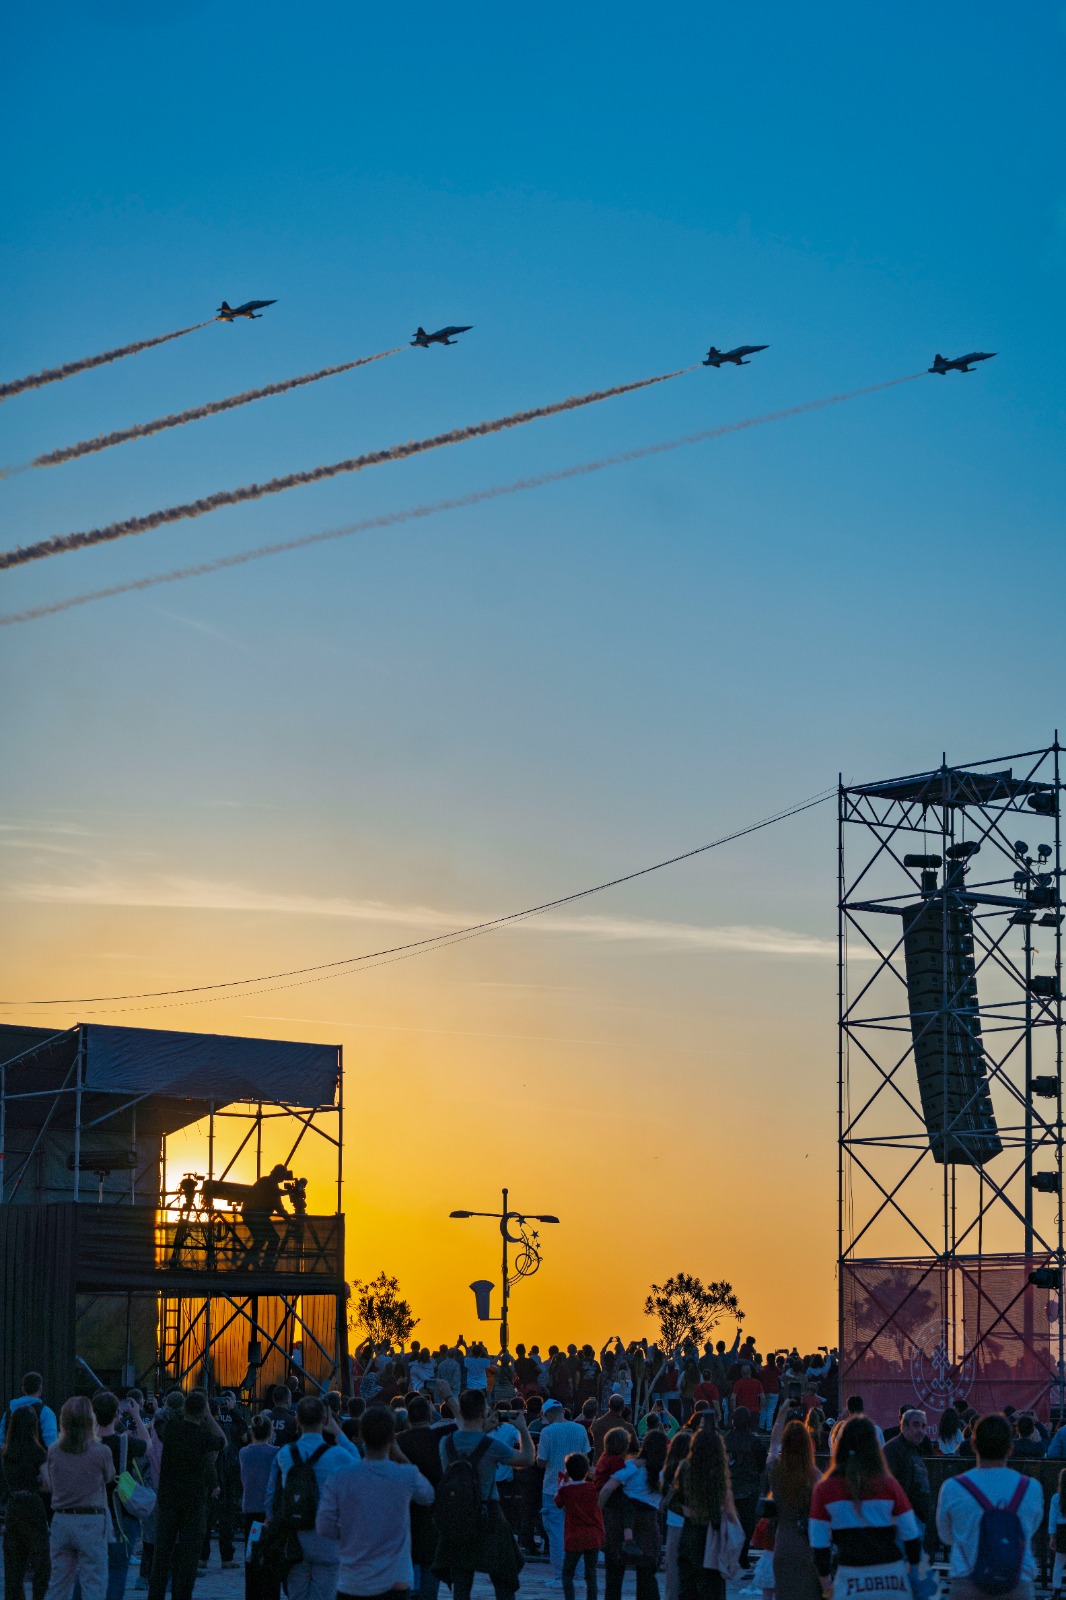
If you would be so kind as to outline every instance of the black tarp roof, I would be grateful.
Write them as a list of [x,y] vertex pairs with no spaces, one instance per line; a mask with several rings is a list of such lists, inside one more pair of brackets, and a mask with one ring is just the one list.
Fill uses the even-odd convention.
[[[332,1045],[80,1023],[63,1033],[0,1024],[0,1063],[10,1063],[6,1075],[7,1113],[10,1124],[32,1125],[42,1119],[45,1093],[55,1095],[66,1083],[72,1087],[79,1045],[84,1047],[83,1092],[104,1109],[118,1097],[123,1103],[142,1097],[143,1118],[163,1133],[205,1116],[212,1101],[217,1108],[234,1101],[268,1102],[310,1110],[334,1105],[340,1070],[340,1048]],[[65,1104],[53,1116],[53,1125],[69,1125],[73,1114],[73,1095],[64,1095]]]
[[1025,798],[1029,796],[1055,794],[1055,784],[1014,777],[1010,769],[996,772],[984,772],[948,768],[874,783],[850,786],[848,792],[899,801],[916,801],[929,806],[955,806],[982,805]]

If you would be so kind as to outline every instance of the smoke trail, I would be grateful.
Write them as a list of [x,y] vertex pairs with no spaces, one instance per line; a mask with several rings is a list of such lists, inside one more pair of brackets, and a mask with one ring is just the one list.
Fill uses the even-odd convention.
[[207,514],[217,509],[254,500],[292,488],[320,482],[341,474],[407,458],[436,448],[501,431],[656,384],[696,369],[688,367],[543,406],[377,451],[229,491],[221,491],[201,499],[89,531],[51,538],[0,554],[0,569],[15,567],[39,559],[155,529],[166,524]]
[[670,441],[635,448],[595,461],[525,478],[507,485],[495,486],[450,499],[364,519],[348,525],[263,546],[164,573],[133,580],[11,614],[0,614],[0,627],[34,620],[99,600],[201,576],[276,555],[461,508],[465,508],[568,479],[590,475],[607,468],[669,452],[729,434],[821,409],[912,381],[924,374],[916,374],[711,428]]
[[0,384],[0,401],[29,389],[34,389],[162,344],[207,326],[216,318],[160,336],[127,345],[16,380]]
[[80,442],[37,457],[29,465],[35,468],[57,465],[75,458],[109,448],[130,440],[148,437],[161,431],[218,414],[263,398],[279,394],[378,361],[409,347],[402,346],[245,392],[175,414],[170,414],[149,422]]

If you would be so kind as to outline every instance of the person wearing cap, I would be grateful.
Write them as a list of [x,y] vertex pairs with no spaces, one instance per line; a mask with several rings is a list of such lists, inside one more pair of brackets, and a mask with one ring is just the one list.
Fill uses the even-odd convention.
[[292,1181],[292,1173],[281,1163],[274,1166],[269,1174],[260,1177],[250,1186],[241,1204],[242,1218],[251,1236],[248,1265],[273,1266],[280,1251],[281,1239],[271,1220],[274,1215],[289,1217],[282,1200],[282,1182]]
[[565,1463],[569,1454],[586,1454],[589,1444],[588,1434],[580,1423],[565,1420],[561,1401],[550,1397],[543,1406],[545,1424],[538,1439],[536,1460],[545,1467],[542,1489],[541,1519],[549,1542],[549,1558],[553,1576],[561,1581],[564,1558],[564,1511],[555,1503],[560,1484],[567,1478]]

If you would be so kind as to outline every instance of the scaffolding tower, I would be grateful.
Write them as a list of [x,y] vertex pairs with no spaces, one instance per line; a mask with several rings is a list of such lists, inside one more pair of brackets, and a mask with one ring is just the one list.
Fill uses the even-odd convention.
[[[347,1355],[343,1198],[343,1079],[340,1047],[77,1023],[63,1032],[0,1026],[0,1388],[16,1394],[22,1370],[41,1370],[53,1395],[120,1383],[158,1390],[191,1383],[239,1389],[249,1402],[295,1372],[318,1391],[346,1385]],[[325,1214],[307,1210],[307,1179],[295,1176],[296,1166],[308,1171],[314,1194],[333,1203]],[[190,1149],[200,1170],[186,1171]]]
[[839,789],[838,1290],[843,1393],[863,1393],[869,1413],[884,1425],[908,1402],[937,1415],[951,1405],[1036,1407],[1045,1417],[1064,1409],[1063,1244],[1061,753],[1057,735],[1046,748],[920,773]]

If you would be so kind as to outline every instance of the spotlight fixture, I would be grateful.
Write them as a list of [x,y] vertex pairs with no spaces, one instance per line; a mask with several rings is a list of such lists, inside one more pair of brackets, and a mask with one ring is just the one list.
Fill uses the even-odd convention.
[[1060,1177],[1057,1171],[1042,1171],[1033,1173],[1030,1180],[1032,1188],[1039,1193],[1050,1194],[1058,1194],[1060,1190]]

